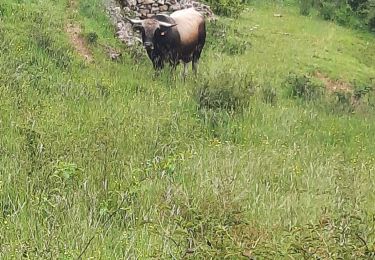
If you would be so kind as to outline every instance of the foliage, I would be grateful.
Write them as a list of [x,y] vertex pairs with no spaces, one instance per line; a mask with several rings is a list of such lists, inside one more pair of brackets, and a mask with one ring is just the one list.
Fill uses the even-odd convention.
[[367,13],[366,18],[366,22],[369,27],[370,30],[374,32],[375,32],[375,1],[373,0],[369,0],[368,2],[365,10],[362,10],[362,12]]
[[268,85],[265,85],[267,86],[261,88],[262,100],[266,103],[274,105],[276,103],[277,99],[277,94],[275,88],[272,87]]
[[98,39],[98,36],[96,32],[89,32],[86,36],[87,42],[91,44],[93,44],[97,43]]
[[208,24],[208,35],[206,44],[215,50],[230,55],[240,55],[244,53],[251,47],[251,43],[242,36],[246,35],[246,32],[233,31],[233,25],[228,25],[224,23],[219,20],[215,20]]
[[245,1],[243,0],[206,0],[206,1],[210,6],[214,12],[215,14],[225,16],[234,17],[238,17],[239,15],[243,10]]
[[226,71],[215,72],[215,76],[209,75],[196,90],[196,100],[200,109],[223,109],[232,112],[242,109],[248,105],[255,86],[251,78],[245,74],[235,73],[230,73]]
[[367,27],[371,31],[375,31],[375,1],[371,0],[310,0],[301,0],[299,4],[300,6],[300,13],[303,15],[308,15],[310,12],[310,7],[315,6],[318,10],[320,15],[323,19],[328,20],[335,21],[341,25],[343,25],[355,28],[363,28]]
[[292,73],[290,73],[287,78],[283,84],[286,90],[289,97],[297,98],[301,98],[305,100],[311,100],[319,98],[321,94],[321,86],[313,82],[311,78],[309,76],[305,75],[299,75]]
[[300,8],[300,14],[306,16],[310,14],[310,11],[312,7],[312,0],[300,0],[299,6]]

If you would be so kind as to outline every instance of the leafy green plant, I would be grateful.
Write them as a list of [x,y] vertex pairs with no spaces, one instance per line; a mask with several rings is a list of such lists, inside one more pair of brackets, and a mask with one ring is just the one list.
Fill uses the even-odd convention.
[[263,102],[273,105],[276,103],[277,99],[277,94],[275,88],[272,87],[268,85],[262,88],[261,89],[261,95]]
[[[336,1],[330,0],[315,0],[314,6],[318,9],[320,15],[323,19],[328,20],[334,21],[341,25],[350,27],[355,28],[366,28],[366,25],[370,31],[375,31],[375,0],[340,0]],[[302,0],[300,3],[301,10],[305,10],[306,3],[303,3],[309,0]]]
[[306,75],[299,75],[291,73],[284,82],[283,85],[286,88],[288,97],[299,98],[306,100],[312,100],[317,98],[320,97],[321,93],[321,86],[316,83],[314,83],[310,77]]
[[373,0],[368,2],[366,10],[367,10],[366,22],[369,28],[372,32],[375,32],[375,1]]
[[239,110],[243,108],[249,104],[250,98],[254,90],[255,85],[251,78],[248,75],[226,72],[219,72],[215,78],[210,77],[205,79],[196,90],[196,100],[198,104],[200,109],[222,109],[233,112]]
[[312,0],[300,0],[299,4],[300,10],[300,14],[306,16],[310,14],[310,11],[312,7]]
[[243,35],[244,33],[233,30],[230,25],[225,24],[219,20],[209,22],[208,27],[209,35],[208,33],[207,45],[219,52],[224,53],[231,55],[239,55],[244,53],[251,47],[251,43],[247,40],[243,40]]
[[238,17],[241,12],[243,11],[244,5],[244,1],[240,0],[206,0],[206,1],[211,7],[216,14],[226,16],[234,17]]
[[69,182],[73,181],[79,177],[78,175],[79,175],[82,170],[74,163],[67,163],[62,161],[58,161],[54,166],[54,171],[53,176],[57,178],[62,182]]
[[88,43],[93,44],[97,43],[98,38],[98,34],[95,32],[89,32],[88,34],[87,32],[86,38]]

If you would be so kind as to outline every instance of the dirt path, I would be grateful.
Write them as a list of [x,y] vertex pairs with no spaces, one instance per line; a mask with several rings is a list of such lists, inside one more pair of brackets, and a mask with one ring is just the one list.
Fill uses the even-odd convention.
[[[65,26],[65,31],[68,35],[69,38],[72,45],[79,55],[83,57],[84,59],[90,63],[93,62],[93,56],[91,52],[87,46],[85,40],[82,36],[81,33],[82,31],[80,25],[70,19]],[[70,13],[77,12],[78,0],[70,0],[69,2],[69,6],[68,10]]]

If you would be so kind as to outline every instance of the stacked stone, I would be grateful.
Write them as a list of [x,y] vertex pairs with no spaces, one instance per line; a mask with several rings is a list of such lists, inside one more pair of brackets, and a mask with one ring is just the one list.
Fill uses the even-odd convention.
[[108,13],[115,27],[117,37],[128,46],[133,45],[141,41],[138,34],[134,34],[132,26],[129,22],[126,21],[125,17],[138,18],[145,19],[155,14],[162,13],[170,14],[174,11],[187,8],[193,7],[204,15],[209,19],[214,19],[214,16],[209,6],[203,4],[194,0],[108,0],[103,2],[105,2]]
[[128,15],[138,18],[143,19],[148,18],[156,14],[165,13],[170,13],[179,10],[192,7],[196,8],[199,11],[206,16],[211,17],[213,14],[209,6],[203,4],[199,2],[192,0],[121,0],[124,7],[124,12]]

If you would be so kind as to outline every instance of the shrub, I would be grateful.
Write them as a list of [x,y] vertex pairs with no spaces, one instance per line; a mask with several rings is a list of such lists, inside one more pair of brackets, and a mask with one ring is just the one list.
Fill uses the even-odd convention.
[[[315,2],[311,5],[318,7],[317,8],[321,17],[326,20],[336,21],[338,24],[352,27],[357,28],[363,28],[367,26],[370,31],[375,31],[375,0],[310,0]],[[300,11],[302,15],[307,15],[309,4],[308,5],[309,0],[300,0]]]
[[206,1],[211,7],[215,14],[226,16],[233,17],[238,17],[244,8],[244,2],[246,1],[240,0],[206,0]]
[[211,109],[215,110],[218,109],[225,110],[229,112],[233,112],[241,109],[248,105],[250,97],[253,93],[254,89],[254,84],[251,78],[246,75],[230,73],[228,72],[221,72],[212,77],[206,78],[196,91],[196,100],[199,106],[199,109]]
[[354,91],[353,96],[354,100],[359,101],[359,100],[364,98],[370,94],[374,89],[372,86],[362,86],[360,87],[359,87]]
[[266,86],[261,89],[261,94],[262,100],[266,103],[273,105],[276,103],[277,99],[276,90],[270,86]]
[[347,92],[337,91],[333,93],[333,101],[329,98],[326,100],[330,103],[326,106],[330,108],[331,112],[342,113],[366,112],[370,111],[371,107],[373,106],[372,101],[372,96],[374,88],[371,86],[356,86],[354,92]]
[[288,97],[299,98],[306,100],[312,100],[317,98],[320,97],[321,93],[321,86],[313,82],[309,76],[305,75],[298,75],[291,73],[287,78],[284,83],[283,86],[286,88]]
[[200,83],[198,85],[195,91],[195,99],[198,106],[197,115],[206,128],[209,134],[218,139],[234,142],[238,142],[238,129],[231,122],[241,117],[242,113],[249,105],[251,96],[255,93],[255,85],[252,80],[248,75],[236,72],[228,71],[223,72],[221,71],[214,74],[209,75]]
[[362,5],[369,1],[367,0],[349,0],[347,1],[350,6],[352,9],[352,10],[356,11],[360,9],[360,8]]
[[367,9],[368,11],[367,16],[367,20],[366,22],[368,26],[369,30],[375,32],[375,0],[369,3]]
[[95,32],[89,32],[86,36],[87,41],[89,44],[93,44],[97,43],[98,37],[97,33]]
[[230,27],[218,20],[210,23],[208,28],[209,32],[208,35],[207,44],[212,48],[222,53],[225,53],[231,55],[236,55],[243,54],[252,44],[248,41],[243,39],[248,37],[242,37],[242,32],[233,32]]
[[300,4],[299,2],[300,8],[300,14],[306,16],[310,14],[310,12],[312,5],[312,0],[300,0]]
[[336,8],[337,8],[335,4],[336,3],[330,2],[322,2],[320,7],[319,12],[323,19],[328,20],[334,20]]

